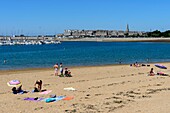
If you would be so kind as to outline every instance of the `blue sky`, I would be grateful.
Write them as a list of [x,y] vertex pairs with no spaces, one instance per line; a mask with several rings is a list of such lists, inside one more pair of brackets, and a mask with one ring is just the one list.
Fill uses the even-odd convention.
[[170,25],[170,10],[169,6],[170,4],[170,0],[0,0],[0,34],[7,35],[17,34],[34,35],[43,34],[41,35],[48,34],[54,34],[63,33],[65,29],[87,29],[94,30],[98,29],[115,30],[126,30],[126,24],[129,24],[130,30],[145,31],[155,30],[157,29],[163,31],[168,30]]

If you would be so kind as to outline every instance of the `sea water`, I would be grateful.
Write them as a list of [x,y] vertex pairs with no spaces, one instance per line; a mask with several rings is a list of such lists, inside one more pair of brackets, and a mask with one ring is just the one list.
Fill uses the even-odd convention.
[[142,63],[153,62],[169,62],[170,60],[170,43],[147,42],[62,42],[61,44],[41,45],[24,45],[4,46],[0,46],[0,70],[22,69],[25,68],[47,68],[52,67],[56,63],[60,63],[62,62],[64,66],[92,66],[97,65],[122,64],[128,64],[136,62]]

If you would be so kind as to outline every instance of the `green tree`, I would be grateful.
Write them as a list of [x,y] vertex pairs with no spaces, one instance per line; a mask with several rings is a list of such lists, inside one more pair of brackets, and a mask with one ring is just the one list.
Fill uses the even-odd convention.
[[170,30],[163,32],[162,35],[164,37],[170,37]]
[[153,37],[161,37],[162,33],[160,31],[156,30],[152,32],[151,35]]

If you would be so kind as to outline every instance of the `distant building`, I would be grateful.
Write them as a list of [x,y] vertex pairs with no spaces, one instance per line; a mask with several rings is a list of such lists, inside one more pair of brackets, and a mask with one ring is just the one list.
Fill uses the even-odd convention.
[[95,36],[94,33],[95,32],[91,30],[87,30],[86,33],[87,38],[88,37],[92,37]]
[[129,31],[128,34],[128,36],[138,36],[140,34],[138,32],[134,31]]
[[134,31],[130,31],[129,26],[127,23],[126,29],[125,31],[117,30],[65,30],[63,36],[64,37],[76,38],[87,37],[137,37],[141,36],[139,37],[147,36],[147,33],[143,32]]
[[125,31],[118,31],[118,37],[125,37]]
[[65,37],[70,36],[72,35],[72,30],[65,30],[64,32],[64,36],[67,36]]
[[80,35],[79,30],[73,30],[72,32],[72,36],[76,38],[80,37]]
[[108,35],[108,31],[106,30],[98,30],[95,32],[95,36],[98,37],[107,37]]
[[108,31],[108,36],[111,37],[118,37],[118,31],[114,30],[110,30],[112,31]]

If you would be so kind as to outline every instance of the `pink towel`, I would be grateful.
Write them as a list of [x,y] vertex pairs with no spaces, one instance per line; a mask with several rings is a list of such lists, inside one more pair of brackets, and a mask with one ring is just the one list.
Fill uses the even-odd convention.
[[40,94],[45,94],[45,95],[50,93],[51,92],[53,91],[51,90],[46,90],[48,91],[40,92]]

